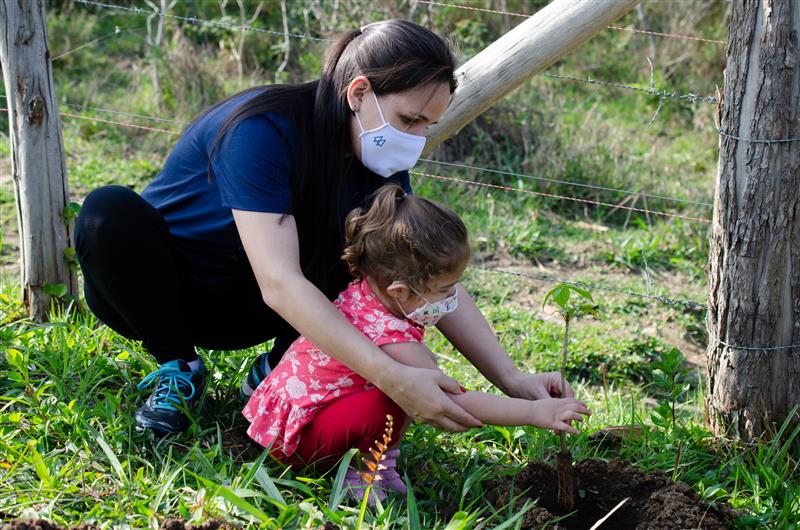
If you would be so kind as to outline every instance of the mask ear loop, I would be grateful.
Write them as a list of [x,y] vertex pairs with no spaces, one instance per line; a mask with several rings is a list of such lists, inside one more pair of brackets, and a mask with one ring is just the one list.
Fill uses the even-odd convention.
[[[381,126],[386,125],[387,123],[382,112],[380,105],[378,102],[377,97],[374,91],[371,91],[376,104],[381,120]],[[354,113],[358,124],[360,128],[362,133],[366,132],[361,121],[359,117],[359,111],[355,111]]]
[[356,111],[354,113],[358,124],[361,130],[362,135],[363,134],[366,132],[358,115],[359,113],[360,112]]
[[386,125],[387,123],[382,112],[381,108],[374,90],[373,89],[372,94],[374,99],[381,119],[381,125]]

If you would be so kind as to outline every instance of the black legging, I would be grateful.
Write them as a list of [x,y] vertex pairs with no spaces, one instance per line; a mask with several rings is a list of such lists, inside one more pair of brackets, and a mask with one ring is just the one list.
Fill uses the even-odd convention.
[[122,335],[137,340],[161,363],[177,359],[191,360],[196,357],[195,346],[212,349],[233,350],[253,346],[277,336],[269,364],[274,365],[297,334],[291,327],[264,303],[250,265],[241,246],[233,250],[177,238],[170,234],[167,224],[159,212],[135,192],[123,186],[106,186],[93,191],[85,199],[75,226],[75,237],[77,256],[84,276],[86,302],[98,319]]

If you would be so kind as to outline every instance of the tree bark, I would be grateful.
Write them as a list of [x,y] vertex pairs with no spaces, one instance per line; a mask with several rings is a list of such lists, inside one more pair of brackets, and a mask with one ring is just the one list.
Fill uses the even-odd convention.
[[67,294],[77,298],[78,290],[76,275],[65,258],[65,251],[70,245],[70,237],[64,215],[69,197],[59,117],[51,68],[44,0],[0,0],[0,59],[2,66],[9,113],[9,134],[12,150],[12,171],[20,232],[21,266],[23,297],[31,316],[38,321],[46,321],[49,315],[51,300],[47,286],[64,285]]
[[720,156],[709,257],[709,345],[708,349],[709,391],[707,402],[710,420],[715,431],[751,441],[763,436],[770,437],[787,420],[792,408],[800,402],[800,348],[763,349],[800,344],[800,141],[763,142],[800,137],[800,57],[798,47],[800,35],[800,5],[794,0],[736,0],[732,5],[724,94],[720,117]]

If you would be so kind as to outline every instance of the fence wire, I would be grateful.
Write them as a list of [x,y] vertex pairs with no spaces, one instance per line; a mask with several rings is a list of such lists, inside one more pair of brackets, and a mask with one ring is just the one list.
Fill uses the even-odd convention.
[[[690,40],[709,43],[713,44],[726,45],[726,41],[711,39],[688,35],[658,32],[634,28],[630,28],[608,25],[608,29],[644,34],[668,38]],[[526,18],[530,18],[532,15],[523,13],[519,13],[468,6],[457,4],[438,2],[426,0],[414,0],[420,4],[425,4],[433,6],[448,7],[471,11],[482,12]]]
[[240,25],[191,17],[177,15],[166,13],[156,10],[150,10],[132,6],[125,6],[100,2],[92,0],[75,0],[76,3],[107,9],[113,9],[118,10],[128,15],[147,16],[158,16],[164,18],[174,19],[193,24],[198,24],[209,25],[229,29],[236,30],[257,32],[274,36],[278,36],[319,41],[326,41],[329,39],[314,37],[309,35],[269,30],[248,25]]

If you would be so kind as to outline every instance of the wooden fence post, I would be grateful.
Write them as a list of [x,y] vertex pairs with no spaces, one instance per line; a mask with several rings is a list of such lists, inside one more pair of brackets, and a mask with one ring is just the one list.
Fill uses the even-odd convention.
[[19,224],[23,297],[31,316],[38,321],[47,321],[53,295],[78,297],[77,279],[69,260],[70,235],[65,214],[69,197],[58,108],[51,68],[44,0],[0,0],[0,55],[7,101],[12,157],[12,171]]
[[800,4],[795,0],[738,0],[733,3],[728,42],[724,95],[720,110],[721,128],[719,168],[715,196],[708,273],[709,294],[708,325],[709,417],[716,432],[752,441],[763,436],[771,437],[789,417],[796,425],[800,415],[793,407],[800,405],[800,346],[786,347],[800,344],[800,42]]
[[492,106],[497,101],[533,76],[542,71],[583,44],[609,24],[635,7],[639,0],[617,0],[591,1],[555,0],[491,44],[457,70],[456,75],[459,84],[448,110],[438,124],[429,131],[425,152],[429,152],[448,138],[456,134],[469,122]]

